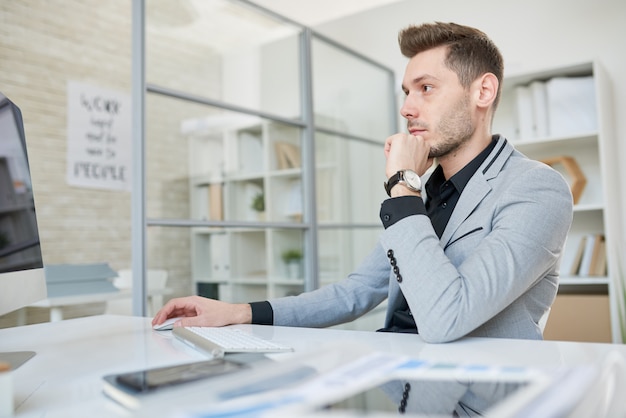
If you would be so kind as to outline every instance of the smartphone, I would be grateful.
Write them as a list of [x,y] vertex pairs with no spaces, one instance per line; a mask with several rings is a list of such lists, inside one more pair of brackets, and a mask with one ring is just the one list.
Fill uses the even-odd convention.
[[249,367],[244,364],[227,360],[223,358],[218,358],[205,361],[184,364],[143,370],[109,376],[104,380],[115,380],[116,383],[136,393],[147,393],[163,387],[177,385],[189,382],[234,372]]

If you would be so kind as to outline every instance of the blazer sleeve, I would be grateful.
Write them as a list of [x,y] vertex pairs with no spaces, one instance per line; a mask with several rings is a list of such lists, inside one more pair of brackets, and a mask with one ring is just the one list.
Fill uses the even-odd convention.
[[389,268],[383,248],[378,244],[355,271],[341,281],[327,285],[313,291],[303,293],[297,296],[290,296],[270,300],[274,316],[274,325],[285,326],[318,327],[328,327],[353,320],[366,313],[386,299],[388,290]]
[[[428,342],[447,342],[465,336],[488,321],[523,296],[532,287],[545,277],[558,274],[558,265],[561,253],[572,219],[572,200],[569,186],[558,172],[538,162],[528,160],[519,163],[517,168],[508,168],[495,178],[482,180],[489,191],[462,223],[462,228],[446,242],[439,242],[427,217],[418,215],[405,218],[384,231],[380,240],[385,250],[393,250],[403,280],[398,285],[407,300],[421,336]],[[462,204],[463,195],[457,206]]]

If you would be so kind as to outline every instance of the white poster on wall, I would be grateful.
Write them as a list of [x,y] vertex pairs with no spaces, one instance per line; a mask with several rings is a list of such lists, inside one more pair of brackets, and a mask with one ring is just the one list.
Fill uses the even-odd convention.
[[69,185],[90,188],[131,191],[131,100],[129,94],[69,80],[67,88],[67,133],[68,137],[67,150],[67,181]]

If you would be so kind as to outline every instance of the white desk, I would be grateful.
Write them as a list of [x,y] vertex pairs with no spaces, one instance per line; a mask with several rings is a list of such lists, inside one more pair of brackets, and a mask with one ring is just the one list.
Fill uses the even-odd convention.
[[[100,417],[137,416],[102,395],[102,375],[205,359],[204,355],[193,350],[173,337],[170,332],[160,334],[151,330],[149,318],[104,315],[0,330],[0,352],[32,350],[38,354],[13,373],[17,417]],[[421,359],[450,362],[532,367],[570,366],[600,363],[612,350],[626,356],[626,345],[492,339],[465,339],[452,343],[435,345],[427,344],[415,335],[320,329],[310,329],[246,325],[242,326],[265,338],[292,345],[298,353],[315,347],[327,345],[329,341],[350,344],[357,342],[376,350],[413,356]],[[173,410],[163,412],[163,416],[171,416]],[[272,356],[288,358],[290,354]]]

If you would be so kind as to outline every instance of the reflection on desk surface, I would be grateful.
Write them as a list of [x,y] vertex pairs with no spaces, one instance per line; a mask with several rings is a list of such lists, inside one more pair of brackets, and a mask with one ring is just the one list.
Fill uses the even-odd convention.
[[421,416],[451,417],[478,416],[484,416],[490,408],[506,399],[518,390],[529,385],[528,381],[510,382],[486,381],[437,380],[427,379],[406,381],[395,380],[369,390],[362,392],[336,403],[321,408],[326,411],[346,410],[364,413],[386,413],[413,414]]

